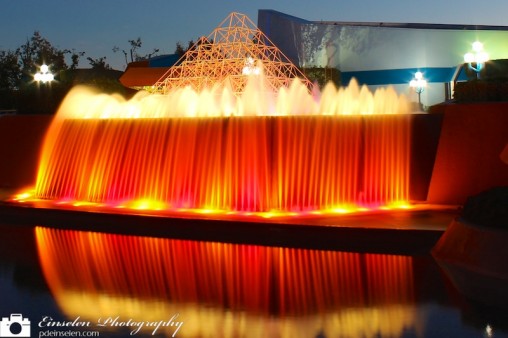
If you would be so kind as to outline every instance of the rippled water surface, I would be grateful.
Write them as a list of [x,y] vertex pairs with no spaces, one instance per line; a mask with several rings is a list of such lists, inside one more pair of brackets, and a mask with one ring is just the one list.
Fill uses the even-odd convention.
[[[116,337],[140,336],[191,337],[475,337],[508,337],[508,311],[477,305],[459,294],[430,256],[409,256],[257,246],[64,230],[36,225],[29,227],[0,225],[0,296],[1,334],[13,329],[21,337],[29,328],[32,338],[52,335]],[[10,314],[21,314],[27,321],[16,324],[17,318]]]

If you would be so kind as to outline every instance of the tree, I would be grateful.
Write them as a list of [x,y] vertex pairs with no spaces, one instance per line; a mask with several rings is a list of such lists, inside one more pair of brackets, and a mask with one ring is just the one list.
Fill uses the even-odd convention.
[[69,52],[73,53],[71,55],[71,66],[68,68],[73,70],[78,68],[80,56],[81,57],[85,55],[85,52],[77,52],[73,49]]
[[[92,67],[92,71],[88,70],[77,70],[80,60],[86,53],[72,49],[61,49],[54,46],[37,31],[14,51],[0,51],[0,109],[16,109],[18,113],[46,113],[50,114],[55,112],[58,106],[71,87],[78,83],[93,85],[106,92],[117,92],[125,94],[125,89],[118,81],[118,72],[113,71],[107,62],[105,57],[87,59]],[[50,83],[40,83],[34,81],[34,74],[39,71],[43,64],[47,64],[57,80]],[[140,45],[140,40],[133,40],[134,45]],[[70,56],[70,67],[66,62],[66,56],[68,61]],[[137,51],[133,50],[133,55]]]
[[18,89],[20,84],[21,78],[21,73],[18,62],[18,57],[14,52],[10,51],[0,51],[0,108],[5,109],[11,109],[16,107],[16,97],[13,92]]
[[179,42],[176,43],[176,48],[174,52],[176,54],[180,57],[184,55],[186,51],[183,47],[181,43]]
[[187,51],[196,49],[199,46],[203,44],[209,45],[214,43],[213,39],[209,40],[206,36],[202,36],[196,42],[192,39],[188,41],[187,46],[185,49],[182,44],[179,40],[176,44],[176,48],[174,52],[176,54],[180,56],[180,57],[184,55]]
[[65,59],[65,54],[70,52],[67,50],[61,50],[55,47],[45,38],[41,36],[40,32],[35,31],[32,37],[26,41],[26,43],[22,45],[16,50],[17,56],[18,54],[20,67],[23,74],[23,79],[26,83],[32,80],[32,75],[38,71],[38,67],[43,64],[50,64],[52,70],[57,72],[61,70],[65,70],[68,68]]
[[15,52],[9,51],[0,51],[0,90],[13,90],[18,88],[20,84],[21,78],[21,69],[18,63],[18,57]]
[[107,63],[106,62],[106,57],[103,57],[94,59],[90,57],[87,57],[87,59],[92,67],[92,69],[111,69],[110,65]]
[[139,61],[145,59],[149,59],[153,56],[157,54],[160,50],[158,48],[154,48],[151,53],[143,54],[145,55],[140,55],[138,52],[142,45],[142,41],[140,37],[136,38],[138,39],[132,40],[128,40],[128,41],[130,45],[130,49],[127,51],[123,49],[121,49],[117,46],[114,46],[112,49],[115,53],[121,50],[123,53],[125,58],[126,66],[127,66],[129,62],[128,59],[128,55],[130,55],[130,62]]
[[[125,50],[122,50],[123,54],[124,54],[126,66],[128,64],[127,53]],[[121,49],[117,46],[114,46],[112,49],[113,52],[115,53],[119,51]]]
[[[194,47],[195,43],[193,40],[189,40],[187,44],[187,48],[184,48],[180,42],[177,42],[176,44],[176,48],[174,52],[176,54],[180,57],[184,55],[186,52],[190,50]],[[202,39],[198,40],[198,44],[199,44],[201,40]]]
[[151,57],[156,55],[159,51],[159,49],[158,48],[154,48],[151,53],[146,54],[143,58],[146,59],[151,59]]
[[47,86],[36,86],[33,77],[41,65],[46,64],[50,65],[51,71],[55,74],[59,74],[60,71],[68,68],[65,60],[65,56],[69,51],[60,49],[55,47],[36,30],[31,38],[27,38],[26,42],[19,47],[14,51],[0,51],[0,106],[3,108],[9,108],[16,109],[20,112],[41,113],[50,112],[54,112],[66,88],[58,82],[51,84],[51,91],[46,92]]
[[[188,43],[186,51],[187,51],[193,48],[195,44],[196,43],[192,40],[189,40]],[[202,40],[200,39],[199,41],[198,39],[198,43]]]
[[141,48],[142,44],[141,38],[139,37],[135,40],[128,40],[131,46],[130,51],[131,62],[133,62],[135,59],[137,62],[138,57],[139,57],[136,51],[137,51],[138,48]]

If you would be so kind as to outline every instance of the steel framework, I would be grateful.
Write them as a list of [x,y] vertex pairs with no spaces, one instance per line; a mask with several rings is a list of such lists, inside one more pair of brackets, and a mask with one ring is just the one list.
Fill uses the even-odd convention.
[[289,86],[294,77],[299,77],[310,89],[311,83],[305,76],[257,27],[247,16],[239,13],[234,12],[224,19],[219,25],[208,37],[201,37],[180,59],[175,66],[171,67],[154,85],[153,91],[159,93],[165,93],[174,88],[181,88],[189,86],[198,91],[218,85],[230,87],[235,94],[239,94],[243,92],[247,83],[248,75],[264,72],[264,79],[269,89],[276,90],[283,86]]

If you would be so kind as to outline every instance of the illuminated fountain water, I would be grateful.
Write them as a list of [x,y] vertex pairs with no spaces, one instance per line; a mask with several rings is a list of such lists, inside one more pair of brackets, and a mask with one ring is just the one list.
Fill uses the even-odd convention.
[[233,13],[206,38],[202,38],[150,89],[156,93],[140,93],[128,101],[118,97],[76,89],[64,100],[49,129],[43,146],[34,194],[35,198],[73,205],[93,204],[113,208],[128,208],[172,211],[183,210],[268,215],[350,210],[408,204],[409,196],[410,117],[406,100],[391,88],[378,90],[374,93],[352,81],[347,88],[336,89],[331,83],[322,90],[309,91],[310,84],[301,73],[245,15]]
[[166,94],[140,94],[129,100],[76,88],[63,102],[47,134],[42,151],[35,192],[37,198],[77,204],[92,203],[114,207],[161,210],[202,209],[229,212],[307,212],[383,206],[405,203],[409,200],[409,169],[410,117],[405,99],[397,95],[393,89],[379,90],[373,94],[353,81],[347,88],[336,89],[331,83],[321,92],[308,93],[307,87],[296,79],[289,88],[283,87],[276,93],[266,89],[263,74],[250,76],[243,95],[237,97],[227,85],[196,92],[188,87],[173,90]]
[[[194,337],[238,336],[247,337],[315,337],[321,329],[328,336],[357,337],[400,336],[408,330],[422,333],[417,323],[418,315],[415,308],[414,264],[413,257],[376,254],[368,254],[205,242],[84,232],[36,227],[35,232],[38,253],[44,278],[57,304],[69,321],[77,317],[84,321],[96,321],[98,314],[103,318],[133,319],[137,321],[159,321],[177,313],[185,323],[177,336]],[[169,336],[175,331],[173,327],[161,327],[159,331]],[[154,328],[144,327],[141,331],[150,334]]]

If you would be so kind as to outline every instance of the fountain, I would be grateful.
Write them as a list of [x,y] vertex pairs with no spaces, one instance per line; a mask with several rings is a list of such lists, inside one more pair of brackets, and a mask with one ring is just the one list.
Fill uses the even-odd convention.
[[[155,238],[85,232],[36,227],[35,232],[37,248],[44,277],[58,306],[68,319],[79,317],[81,321],[96,322],[98,312],[102,318],[133,318],[137,321],[154,322],[179,314],[178,319],[185,322],[177,337],[217,336],[215,326],[225,335],[241,332],[244,337],[274,336],[283,337],[314,337],[320,328],[329,334],[337,332],[344,337],[358,337],[399,336],[406,330],[419,330],[415,305],[417,291],[414,286],[415,261],[413,257],[405,256],[327,251]],[[175,331],[173,327],[160,327],[169,337]],[[151,334],[154,327],[143,327],[140,333]],[[128,328],[117,327],[110,330],[117,331]]]
[[[315,89],[309,91],[309,82],[259,31],[246,27],[246,17],[233,13],[231,17],[240,20],[239,24],[218,29],[208,38],[204,38],[162,79],[151,89],[154,93],[143,92],[128,100],[76,88],[64,100],[49,129],[43,145],[34,193],[29,197],[77,206],[90,204],[112,208],[170,211],[181,210],[249,214],[276,214],[338,212],[393,206],[406,206],[409,199],[409,177],[411,117],[407,102],[392,89],[379,89],[374,94],[354,81],[346,88],[338,88],[329,83],[321,92]],[[290,79],[287,74],[302,77]],[[238,42],[238,36],[248,42]]]
[[[408,201],[409,149],[409,117],[405,114],[356,114],[338,106],[332,112],[327,104],[333,100],[343,103],[341,96],[352,96],[343,106],[352,105],[365,93],[354,82],[348,89],[336,91],[330,99],[328,90],[317,104],[308,93],[311,109],[291,106],[292,98],[279,93],[275,107],[286,105],[288,110],[304,109],[299,113],[310,111],[315,114],[281,115],[264,106],[265,116],[240,115],[236,109],[230,116],[201,116],[201,112],[184,115],[177,111],[174,116],[168,115],[167,96],[138,96],[127,103],[117,98],[75,91],[65,100],[51,126],[44,144],[36,185],[36,197],[44,199],[94,202],[114,206],[156,209],[207,209],[248,212],[327,210],[352,206],[378,206]],[[210,99],[202,93],[197,99],[187,100],[198,107],[211,107],[201,101]],[[221,112],[226,109],[212,107],[210,111]],[[242,99],[235,103],[239,107],[246,106]],[[302,88],[293,90],[301,95]],[[376,101],[376,94],[369,99]]]

